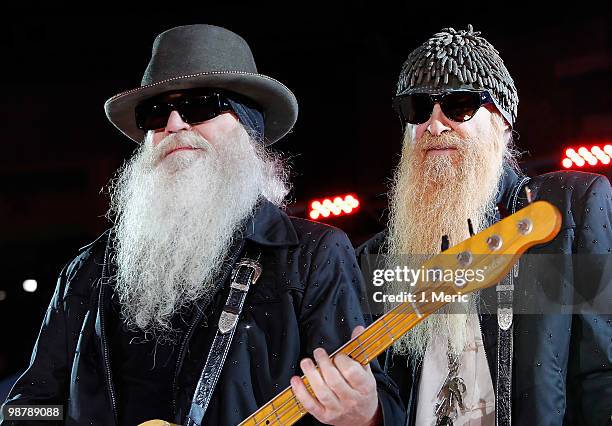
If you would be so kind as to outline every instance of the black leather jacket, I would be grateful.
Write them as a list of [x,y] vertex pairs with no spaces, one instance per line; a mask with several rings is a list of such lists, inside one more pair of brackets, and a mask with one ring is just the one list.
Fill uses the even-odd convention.
[[[513,354],[499,359],[498,344],[499,329],[496,315],[481,315],[480,319],[484,345],[496,394],[496,410],[500,412],[500,404],[510,405],[511,414],[498,419],[498,424],[529,425],[607,425],[612,421],[612,285],[610,281],[612,262],[612,194],[610,183],[604,176],[578,172],[555,172],[533,178],[527,183],[536,199],[546,200],[557,206],[562,214],[563,220],[560,232],[551,242],[533,247],[527,254],[556,254],[557,267],[564,272],[564,282],[551,278],[552,270],[532,268],[525,256],[521,259],[514,299],[516,304],[518,294],[526,288],[541,288],[547,285],[546,294],[558,301],[572,302],[580,294],[598,298],[598,305],[608,304],[609,308],[595,312],[578,312],[566,315],[549,313],[521,315],[515,310],[513,317]],[[388,350],[384,367],[398,384],[407,409],[407,425],[414,425],[418,398],[419,381],[421,376],[421,361],[400,356],[391,356]],[[526,180],[507,168],[502,180],[497,201],[504,204],[508,212],[522,208],[527,202],[523,190]],[[365,262],[372,258],[365,255],[378,253],[386,236],[384,230],[362,245],[357,251],[360,261]],[[512,391],[507,395],[500,394],[497,386],[500,375],[511,375]],[[534,302],[544,305],[548,300],[540,299]],[[496,294],[494,287],[483,292]],[[364,270],[370,267],[362,264]]]
[[[244,229],[243,237],[261,249],[263,274],[249,293],[222,373],[204,420],[207,425],[236,425],[286,387],[292,374],[300,374],[299,361],[321,345],[330,353],[350,338],[351,329],[365,322],[360,303],[361,278],[352,246],[346,235],[338,229],[305,220],[290,217],[265,200]],[[107,324],[112,287],[102,275],[108,236],[106,234],[81,250],[79,254],[61,273],[31,358],[30,366],[13,387],[7,400],[8,405],[53,404],[65,405],[65,425],[116,425],[118,410],[130,410],[117,404],[111,361],[113,351],[108,342]],[[187,337],[182,341],[177,364],[171,366],[175,385],[172,398],[175,419],[165,419],[181,424],[189,410],[197,379],[200,375],[208,349],[202,344],[211,328],[202,323],[201,316],[196,318]],[[379,398],[386,426],[404,424],[404,414],[396,387],[375,362],[372,367],[378,384]],[[226,263],[230,267],[241,255],[239,242]],[[310,415],[301,424],[319,424]],[[227,279],[222,282],[225,289],[229,284]]]

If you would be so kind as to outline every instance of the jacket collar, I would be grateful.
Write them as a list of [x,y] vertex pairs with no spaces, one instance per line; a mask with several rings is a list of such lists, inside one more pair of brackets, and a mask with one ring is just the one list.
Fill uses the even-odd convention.
[[504,165],[504,170],[502,175],[498,184],[498,191],[496,199],[496,204],[503,203],[508,211],[510,211],[510,207],[512,195],[520,181],[520,177],[513,169],[513,168],[505,164]]
[[291,220],[288,215],[279,208],[266,199],[262,199],[255,209],[255,213],[247,222],[244,231],[244,237],[260,245],[276,247],[297,245],[299,242],[295,229]]

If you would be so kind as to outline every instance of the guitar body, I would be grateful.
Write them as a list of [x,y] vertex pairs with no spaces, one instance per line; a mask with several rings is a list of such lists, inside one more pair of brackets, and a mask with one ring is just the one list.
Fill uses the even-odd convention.
[[154,420],[150,420],[140,424],[139,426],[181,426],[165,421],[156,419]]

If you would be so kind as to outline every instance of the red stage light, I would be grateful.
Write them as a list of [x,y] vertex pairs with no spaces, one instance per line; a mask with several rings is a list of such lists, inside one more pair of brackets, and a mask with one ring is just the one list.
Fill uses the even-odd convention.
[[605,144],[596,144],[591,146],[590,149],[585,146],[574,147],[570,147],[564,150],[566,157],[562,159],[561,165],[565,168],[581,168],[585,166],[590,167],[596,167],[609,166],[612,162],[612,144],[607,143]]
[[339,216],[351,214],[355,212],[359,205],[359,200],[352,194],[348,194],[343,196],[337,196],[321,199],[323,200],[315,200],[310,203],[310,210],[308,214],[311,219],[316,220],[321,217]]

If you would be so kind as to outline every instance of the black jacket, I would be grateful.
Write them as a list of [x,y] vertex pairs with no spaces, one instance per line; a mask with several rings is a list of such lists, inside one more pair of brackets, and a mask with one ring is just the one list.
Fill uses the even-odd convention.
[[[537,261],[543,256],[524,256],[520,260],[514,295],[512,378],[511,401],[500,401],[496,384],[498,369],[497,355],[498,323],[495,314],[479,315],[487,359],[495,388],[497,410],[500,403],[511,403],[511,419],[503,419],[503,424],[528,425],[605,425],[612,421],[612,289],[610,280],[612,263],[612,195],[609,181],[602,175],[577,172],[555,172],[533,178],[527,183],[535,199],[546,200],[558,206],[563,218],[560,232],[551,242],[534,247],[526,253],[533,255],[555,255],[555,268],[537,267]],[[418,390],[421,373],[421,361],[387,353],[385,369],[397,383],[407,407],[407,425],[414,425],[418,398]],[[510,213],[525,206],[527,201],[523,191],[525,179],[506,169],[500,188],[498,199]],[[551,301],[578,304],[578,297],[597,298],[598,309],[570,314],[552,314]],[[356,250],[361,262],[370,262],[368,254],[379,254],[387,234],[383,230]],[[517,314],[522,298],[529,301],[528,314]],[[484,297],[495,297],[495,287],[482,291]],[[364,270],[370,266],[361,263]],[[562,279],[556,272],[561,271]]]
[[[352,247],[346,235],[340,230],[314,222],[290,217],[265,200],[244,229],[225,264],[223,288],[228,288],[227,272],[239,256],[246,239],[261,249],[263,274],[249,293],[221,376],[204,420],[207,425],[236,425],[286,387],[292,374],[300,374],[299,361],[320,345],[330,352],[349,340],[352,328],[365,322],[360,303],[362,279]],[[131,408],[118,406],[112,368],[113,349],[108,342],[108,319],[112,288],[100,277],[109,233],[84,248],[62,272],[36,342],[29,367],[10,392],[6,404],[64,404],[66,425],[115,425],[118,411]],[[196,317],[181,345],[177,364],[169,367],[174,375],[174,393],[170,396],[175,418],[166,420],[181,423],[188,412],[194,390],[208,351],[209,334],[217,322],[208,327],[201,315]],[[378,385],[379,397],[386,425],[402,425],[404,413],[395,386],[381,370],[376,362],[372,366]],[[300,424],[316,424],[313,417],[308,416]]]

